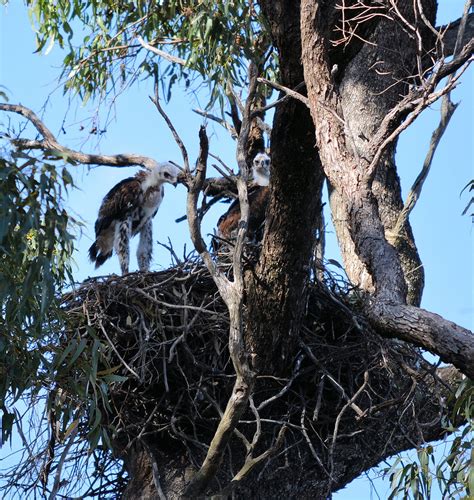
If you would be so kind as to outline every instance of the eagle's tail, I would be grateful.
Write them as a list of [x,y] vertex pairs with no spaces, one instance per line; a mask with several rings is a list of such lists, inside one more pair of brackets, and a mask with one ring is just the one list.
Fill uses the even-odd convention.
[[97,242],[94,242],[89,249],[89,257],[91,261],[91,262],[95,262],[95,267],[96,269],[101,266],[104,262],[112,256],[112,251],[105,253],[105,254],[101,252],[97,245]]

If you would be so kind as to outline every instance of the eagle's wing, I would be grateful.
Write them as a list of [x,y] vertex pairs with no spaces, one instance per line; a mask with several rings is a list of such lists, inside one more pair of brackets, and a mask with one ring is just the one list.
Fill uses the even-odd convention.
[[90,260],[96,263],[96,268],[105,262],[112,254],[114,244],[115,230],[116,223],[124,220],[140,205],[142,197],[142,192],[139,179],[135,177],[131,177],[123,180],[117,184],[107,193],[102,202],[95,225],[96,240],[90,248],[89,251]]
[[248,225],[248,237],[258,242],[262,240],[263,236],[263,228],[266,216],[266,212],[269,201],[269,188],[266,186],[262,186],[251,194],[249,197],[249,201],[250,209]]
[[116,221],[123,220],[140,204],[142,192],[139,180],[134,177],[130,177],[123,180],[117,184],[107,193],[102,202],[95,225],[96,237],[103,231]]
[[[253,238],[255,232],[265,219],[265,214],[269,193],[268,187],[254,186],[248,190],[248,198],[250,211],[248,228],[250,237]],[[241,217],[239,200],[235,199],[232,203],[226,213],[220,217],[217,224],[219,237],[226,239],[230,239],[233,233],[238,226]]]

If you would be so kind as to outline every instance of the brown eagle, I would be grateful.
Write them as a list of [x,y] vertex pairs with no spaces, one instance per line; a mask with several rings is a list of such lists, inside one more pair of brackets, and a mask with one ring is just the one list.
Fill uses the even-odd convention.
[[[249,210],[249,215],[247,237],[251,240],[261,240],[262,236],[262,229],[265,218],[269,195],[269,190],[268,186],[270,177],[270,157],[264,153],[258,153],[255,157],[252,164],[252,173],[254,185],[250,187],[248,192]],[[241,217],[239,200],[237,198],[230,206],[226,213],[219,218],[217,225],[217,235],[220,240],[229,240],[234,236]],[[219,243],[214,242],[214,250],[219,248]]]
[[111,257],[114,249],[118,257],[122,274],[129,273],[129,242],[131,237],[139,233],[140,237],[137,253],[138,266],[140,271],[149,271],[152,255],[152,219],[156,214],[164,195],[164,183],[170,183],[177,186],[179,172],[178,168],[169,162],[164,162],[145,170],[140,171],[133,177],[126,178],[114,186],[103,199],[95,225],[96,240],[89,249],[89,257],[97,268]]

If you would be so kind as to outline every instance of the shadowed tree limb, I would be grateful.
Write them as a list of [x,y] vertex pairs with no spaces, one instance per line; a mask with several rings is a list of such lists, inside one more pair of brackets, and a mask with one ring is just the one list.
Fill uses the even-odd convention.
[[474,335],[471,331],[443,318],[439,315],[416,307],[400,304],[395,305],[376,301],[364,308],[373,326],[378,332],[386,336],[401,339],[428,350],[433,353],[439,355],[444,362],[452,364],[468,377],[474,380]]

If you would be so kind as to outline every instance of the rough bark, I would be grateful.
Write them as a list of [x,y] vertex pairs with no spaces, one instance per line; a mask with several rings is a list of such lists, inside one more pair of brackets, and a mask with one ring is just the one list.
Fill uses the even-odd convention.
[[[402,338],[440,354],[442,358],[453,363],[467,375],[472,375],[472,356],[474,341],[472,333],[449,322],[437,321],[434,315],[421,310],[404,306],[406,298],[405,278],[397,251],[387,240],[379,209],[371,188],[371,182],[378,166],[369,148],[366,156],[359,156],[356,148],[351,147],[353,134],[340,114],[342,100],[331,74],[328,45],[328,27],[325,21],[326,17],[320,5],[309,0],[303,0],[301,4],[302,57],[311,111],[316,130],[316,138],[324,171],[339,198],[347,232],[353,243],[354,252],[366,268],[373,282],[375,290],[367,303],[367,311],[376,312],[377,326],[390,330],[399,334]],[[416,325],[407,327],[415,317],[419,324],[419,331]]]
[[474,336],[472,332],[436,314],[417,307],[402,305],[394,305],[379,303],[375,303],[367,309],[369,317],[376,330],[384,335],[401,339],[429,350],[433,353],[438,354],[445,363],[452,363],[470,378],[474,380]]
[[[369,141],[386,115],[406,93],[408,89],[407,80],[411,78],[415,71],[417,52],[416,42],[401,24],[385,18],[375,18],[370,22],[376,26],[368,36],[369,43],[363,44],[352,59],[340,62],[336,77],[339,83],[338,90],[341,101],[342,116],[345,121],[345,132],[352,137],[352,144],[347,145],[352,150],[356,148],[358,156],[367,158]],[[384,155],[377,169],[373,183],[372,190],[377,202],[379,215],[387,235],[393,228],[403,207],[400,184],[394,159],[395,145]],[[353,282],[368,291],[373,291],[373,281],[364,264],[358,256],[348,232],[347,222],[344,218],[343,202],[338,191],[333,189],[330,198],[333,220],[337,232],[346,271]],[[424,282],[424,270],[416,248],[410,224],[406,223],[402,231],[402,237],[397,242],[396,247],[404,273],[408,289],[407,302],[414,305],[420,305]],[[435,4],[431,0],[424,3],[424,13],[433,24],[436,10]],[[411,2],[397,2],[401,13],[412,21],[413,15]],[[426,38],[428,29],[425,25],[420,33]]]
[[[295,344],[305,305],[305,285],[309,275],[309,263],[322,208],[321,195],[323,176],[315,146],[314,128],[309,111],[304,105],[293,100],[286,100],[277,107],[273,124],[271,141],[272,163],[270,191],[270,205],[268,209],[262,252],[254,273],[248,275],[247,302],[249,323],[247,340],[254,357],[254,363],[260,368],[271,365],[283,369]],[[300,60],[300,34],[297,2],[286,0],[282,2],[261,1],[260,4],[270,24],[273,40],[279,52],[281,84],[293,89],[304,80]]]

